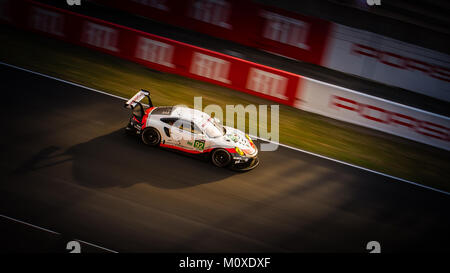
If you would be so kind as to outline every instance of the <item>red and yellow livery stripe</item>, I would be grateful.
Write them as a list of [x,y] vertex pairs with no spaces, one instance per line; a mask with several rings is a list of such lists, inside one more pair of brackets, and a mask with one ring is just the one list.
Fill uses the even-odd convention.
[[[177,150],[182,151],[187,153],[196,154],[206,153],[210,152],[215,148],[212,148],[206,149],[202,151],[194,150],[187,149],[179,146],[174,145],[166,144],[161,143],[160,146],[163,147]],[[232,148],[223,148],[232,154],[237,152]]]
[[143,130],[146,126],[147,121],[148,117],[155,108],[156,107],[152,107],[148,108],[145,112],[145,114],[142,120],[142,128]]

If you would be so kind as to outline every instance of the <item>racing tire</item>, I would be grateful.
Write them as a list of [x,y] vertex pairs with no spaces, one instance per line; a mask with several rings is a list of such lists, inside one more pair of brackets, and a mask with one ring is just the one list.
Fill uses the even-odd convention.
[[232,158],[230,153],[224,149],[217,149],[213,151],[211,155],[211,160],[214,165],[221,168],[224,167],[228,166],[231,162]]
[[152,146],[157,146],[159,145],[161,140],[161,136],[157,129],[156,129],[152,127],[148,127],[150,128],[145,128],[141,135],[141,138],[143,142],[147,145]]

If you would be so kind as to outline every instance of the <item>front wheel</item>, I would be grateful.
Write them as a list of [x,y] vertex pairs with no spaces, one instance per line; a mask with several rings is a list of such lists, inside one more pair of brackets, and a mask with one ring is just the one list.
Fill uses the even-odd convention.
[[145,128],[141,135],[142,140],[146,145],[153,146],[157,146],[159,145],[161,140],[161,136],[159,132],[155,128],[151,127],[147,128]]
[[231,160],[231,156],[229,152],[223,149],[217,149],[212,152],[211,159],[213,164],[218,167],[225,167],[230,164]]

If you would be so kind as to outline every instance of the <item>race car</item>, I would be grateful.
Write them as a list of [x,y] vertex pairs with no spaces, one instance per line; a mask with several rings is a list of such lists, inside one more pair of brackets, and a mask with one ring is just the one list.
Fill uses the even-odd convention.
[[[213,164],[218,167],[228,167],[235,170],[250,170],[256,167],[259,163],[258,154],[258,150],[250,137],[241,131],[231,127],[223,126],[217,118],[213,118],[204,112],[191,108],[176,106],[153,106],[150,96],[150,92],[145,90],[141,90],[125,103],[124,107],[132,110],[132,112],[126,131],[140,137],[145,144],[151,146],[158,146],[176,150],[191,154],[203,155],[210,159]],[[148,100],[148,106],[141,103],[145,96]]]

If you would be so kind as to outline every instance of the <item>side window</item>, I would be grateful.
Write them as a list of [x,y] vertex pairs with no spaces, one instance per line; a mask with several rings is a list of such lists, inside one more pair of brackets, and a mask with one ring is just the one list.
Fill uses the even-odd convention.
[[191,122],[185,120],[181,120],[182,126],[180,129],[182,129],[191,133],[193,132],[191,124]]
[[176,118],[161,118],[160,120],[165,123],[171,126],[187,131],[191,133],[200,134],[202,134],[202,131],[192,122]]
[[175,118],[161,118],[160,120],[165,123],[171,126],[175,125],[173,124],[179,119]]
[[193,129],[193,133],[196,134],[203,134],[203,133],[199,127],[192,122],[191,125]]

